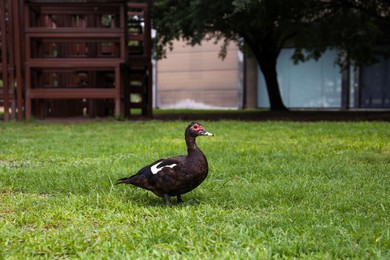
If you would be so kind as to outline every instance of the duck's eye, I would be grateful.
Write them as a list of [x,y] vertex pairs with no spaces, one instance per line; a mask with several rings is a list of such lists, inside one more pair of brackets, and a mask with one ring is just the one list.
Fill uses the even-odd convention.
[[196,130],[200,127],[198,125],[194,125],[193,128],[195,130]]

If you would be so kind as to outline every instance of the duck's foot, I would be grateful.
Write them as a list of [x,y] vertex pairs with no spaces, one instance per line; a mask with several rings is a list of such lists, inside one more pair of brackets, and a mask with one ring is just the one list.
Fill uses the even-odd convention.
[[[169,195],[167,194],[165,194],[163,198],[166,205],[167,206],[171,206],[170,200],[169,199]],[[181,195],[178,195],[177,198],[177,202],[178,204],[182,204],[183,202]]]
[[165,194],[164,197],[164,201],[166,205],[167,206],[171,206],[171,203],[170,203],[168,194]]
[[181,195],[178,195],[177,198],[177,202],[178,204],[182,204],[183,202]]

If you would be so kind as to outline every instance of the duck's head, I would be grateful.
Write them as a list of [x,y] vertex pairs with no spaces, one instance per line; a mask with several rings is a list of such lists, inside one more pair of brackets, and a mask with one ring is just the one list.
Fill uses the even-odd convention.
[[196,122],[192,122],[186,129],[186,135],[188,134],[193,137],[202,136],[213,136],[215,135],[205,130],[202,125]]

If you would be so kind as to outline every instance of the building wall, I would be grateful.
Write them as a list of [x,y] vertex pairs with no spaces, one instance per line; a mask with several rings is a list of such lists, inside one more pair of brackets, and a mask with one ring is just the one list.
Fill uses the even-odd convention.
[[167,53],[167,58],[157,62],[156,69],[157,73],[156,82],[156,106],[160,108],[240,108],[242,101],[242,63],[237,46],[233,44],[229,45],[226,58],[222,60],[218,56],[220,48],[220,44],[214,44],[213,41],[204,41],[201,46],[188,46],[184,41],[175,41],[173,51]]
[[[286,48],[279,55],[277,64],[278,80],[283,101],[288,108],[334,108],[338,109],[345,108],[390,108],[390,59],[381,59],[378,63],[360,67],[357,71],[351,66],[349,72],[349,76],[345,85],[349,102],[343,105],[342,102],[342,88],[343,75],[339,66],[335,64],[336,55],[336,51],[328,51],[323,54],[321,58],[316,61],[312,60],[302,63],[295,64],[291,59],[294,49]],[[258,74],[258,107],[263,108],[269,108],[269,103],[268,95],[265,83],[264,76],[257,66]]]
[[[157,62],[156,97],[156,106],[160,108],[243,108],[269,108],[268,96],[263,75],[259,69],[255,59],[247,59],[246,64],[246,77],[243,77],[243,62],[236,45],[230,45],[226,59],[222,60],[217,56],[221,46],[212,42],[203,42],[201,46],[190,47],[183,42],[175,42],[173,51],[168,53],[168,58]],[[336,53],[328,50],[318,61],[312,60],[297,64],[292,63],[291,56],[294,50],[288,47],[282,51],[278,59],[277,72],[283,101],[288,108],[333,108],[338,109],[342,108],[342,74],[339,67],[335,63]],[[350,100],[347,106],[351,108],[390,108],[390,90],[389,69],[390,60],[382,60],[378,64],[364,66],[357,71],[350,68],[349,93]],[[246,89],[242,90],[245,83]]]

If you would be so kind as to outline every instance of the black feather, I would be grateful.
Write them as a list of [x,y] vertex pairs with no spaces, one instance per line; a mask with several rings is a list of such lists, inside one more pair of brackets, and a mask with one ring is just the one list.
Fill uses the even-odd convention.
[[166,203],[170,202],[166,199],[170,196],[177,196],[178,202],[182,202],[181,195],[186,193],[192,190],[202,183],[207,176],[208,172],[208,165],[207,160],[203,153],[197,146],[195,142],[196,137],[207,134],[208,136],[213,135],[206,131],[199,123],[193,122],[185,129],[185,140],[186,142],[188,155],[160,159],[140,169],[136,174],[126,178],[122,178],[117,181],[116,184],[131,184],[151,191],[158,196],[163,197]]

